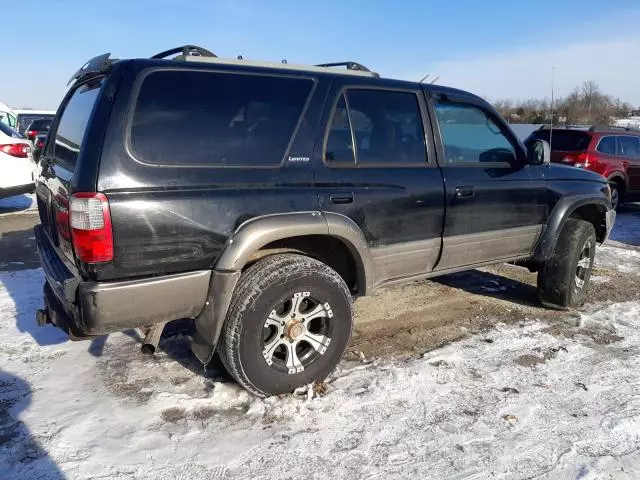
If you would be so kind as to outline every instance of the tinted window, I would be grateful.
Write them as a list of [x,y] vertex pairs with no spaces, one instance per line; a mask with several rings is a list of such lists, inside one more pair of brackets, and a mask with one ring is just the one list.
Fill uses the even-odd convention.
[[[590,135],[586,132],[575,130],[554,129],[552,138],[550,143],[552,143],[551,148],[555,151],[578,151],[587,150],[591,139]],[[549,129],[536,131],[532,135],[533,138],[545,140],[549,142],[551,137]]]
[[32,122],[29,127],[30,130],[36,130],[38,131],[47,130],[50,128],[52,121],[48,119],[40,119]]
[[482,110],[472,105],[450,102],[441,100],[436,103],[435,109],[444,146],[446,163],[451,164],[461,163],[514,162],[516,158],[515,148],[490,116]]
[[75,91],[64,109],[55,135],[54,156],[57,162],[61,162],[71,166],[75,166],[85,132],[102,82],[100,81],[82,85]]
[[355,154],[352,143],[352,138],[346,104],[344,96],[341,96],[339,100],[334,113],[332,119],[325,152],[325,158],[327,162],[355,163]]
[[37,114],[18,114],[18,127],[21,132],[25,131],[31,124],[32,122],[37,121],[44,119],[48,120],[50,125],[53,115]]
[[275,166],[281,163],[313,85],[312,80],[277,77],[189,71],[160,71],[149,74],[143,82],[137,102],[131,126],[131,148],[139,160],[153,164],[187,166]]
[[0,131],[4,134],[11,137],[16,138],[23,138],[25,137],[7,125],[5,124],[0,122]]
[[638,137],[624,136],[618,136],[619,155],[621,156],[631,158],[640,158],[640,145]]
[[597,149],[598,152],[609,155],[616,155],[616,140],[614,136],[608,136],[602,138],[598,144]]
[[[348,112],[344,97],[340,98],[331,123],[325,157],[327,161],[345,161],[358,164],[393,163],[405,164],[409,163],[424,164],[427,158],[422,121],[417,96],[413,93],[376,90],[363,90],[351,89],[347,92]],[[354,149],[352,145],[354,139],[356,144]]]

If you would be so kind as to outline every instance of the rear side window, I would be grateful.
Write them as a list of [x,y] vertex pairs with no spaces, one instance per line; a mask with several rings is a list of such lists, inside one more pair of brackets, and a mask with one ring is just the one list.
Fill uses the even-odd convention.
[[340,97],[332,118],[325,151],[325,160],[330,164],[374,165],[379,164],[413,164],[424,165],[427,161],[425,137],[418,98],[413,92],[358,89],[350,89]]
[[64,109],[56,131],[53,154],[56,162],[65,164],[72,167],[76,164],[82,141],[102,83],[101,81],[95,81],[80,86],[73,94]]
[[[583,151],[588,149],[591,138],[589,134],[585,132],[574,130],[564,130],[554,129],[551,141],[551,149],[555,151]],[[550,129],[533,132],[533,136],[537,139],[541,139],[550,142]]]
[[130,128],[130,147],[135,158],[142,162],[155,165],[224,167],[229,166],[276,166],[281,164],[313,87],[311,79],[215,72],[176,70],[172,71],[154,71],[145,77],[140,88]]
[[628,158],[640,158],[640,145],[638,137],[626,136],[618,136],[619,155]]
[[616,140],[614,136],[608,136],[602,138],[599,143],[596,150],[601,153],[609,155],[616,155]]

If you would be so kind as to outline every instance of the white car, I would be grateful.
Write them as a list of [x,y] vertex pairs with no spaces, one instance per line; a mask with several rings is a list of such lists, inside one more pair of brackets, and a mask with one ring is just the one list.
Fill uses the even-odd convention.
[[20,194],[34,192],[34,170],[35,164],[33,158],[33,147],[30,141],[26,140],[23,136],[5,124],[0,123],[0,198],[3,198]]

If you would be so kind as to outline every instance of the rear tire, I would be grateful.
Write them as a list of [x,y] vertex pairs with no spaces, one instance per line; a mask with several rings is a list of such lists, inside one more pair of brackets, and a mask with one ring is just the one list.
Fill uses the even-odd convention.
[[578,307],[584,302],[587,288],[593,267],[596,244],[596,236],[594,226],[585,220],[570,218],[565,223],[558,239],[552,256],[547,260],[538,274],[537,286],[539,299],[546,306],[554,308],[565,309]]
[[335,369],[350,340],[353,321],[351,295],[343,279],[327,265],[303,255],[287,254],[270,256],[254,264],[243,273],[233,295],[221,335],[218,352],[224,366],[240,385],[252,393],[261,397],[291,392],[297,388],[325,378]]
[[610,181],[609,185],[611,189],[611,202],[613,210],[617,210],[620,204],[622,195],[622,190],[620,185],[615,181]]

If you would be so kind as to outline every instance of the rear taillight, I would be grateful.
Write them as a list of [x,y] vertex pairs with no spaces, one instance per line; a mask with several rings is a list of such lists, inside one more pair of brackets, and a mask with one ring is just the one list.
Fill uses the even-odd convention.
[[592,162],[591,158],[587,152],[580,152],[582,153],[566,155],[561,161],[564,163],[571,164],[579,168],[586,168],[590,166]]
[[37,132],[32,130],[30,130],[26,132],[27,138],[32,139],[36,137]]
[[110,262],[114,255],[112,229],[108,199],[103,193],[76,193],[71,196],[69,207],[69,222],[73,247],[78,259],[86,263]]
[[27,158],[29,153],[31,152],[31,147],[26,144],[21,144],[19,143],[17,144],[0,145],[0,151],[9,155],[20,158]]

